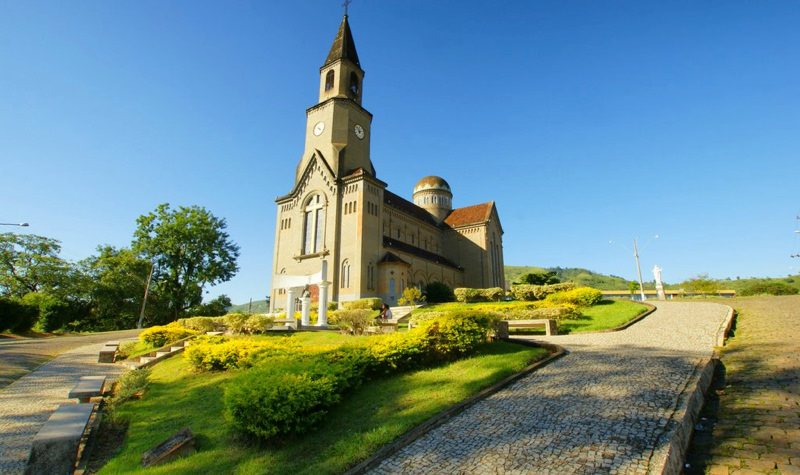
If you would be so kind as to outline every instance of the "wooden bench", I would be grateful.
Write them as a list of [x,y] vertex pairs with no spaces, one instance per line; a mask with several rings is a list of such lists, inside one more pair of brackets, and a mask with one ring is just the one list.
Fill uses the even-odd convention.
[[507,320],[500,323],[507,323],[507,330],[523,328],[531,328],[544,327],[546,335],[558,335],[556,320],[550,319],[537,319],[535,320]]
[[99,397],[103,395],[106,376],[82,376],[78,382],[69,393],[68,398],[77,398],[82,403],[88,403],[92,397]]
[[95,403],[89,404],[65,404],[58,407],[39,431],[34,438],[25,473],[28,475],[73,473],[75,471],[79,448],[88,424],[95,408]]

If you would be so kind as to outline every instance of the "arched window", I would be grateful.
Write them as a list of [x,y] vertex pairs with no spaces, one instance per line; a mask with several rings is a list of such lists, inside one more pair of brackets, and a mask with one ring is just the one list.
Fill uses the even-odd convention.
[[307,200],[304,212],[304,229],[303,254],[311,254],[321,251],[323,247],[323,243],[325,220],[325,202],[320,194],[314,194]]
[[391,299],[394,300],[395,294],[395,279],[393,276],[390,280],[389,284],[390,296]]
[[350,288],[350,265],[349,260],[345,260],[342,264],[341,277],[340,276],[341,282],[341,288]]
[[326,75],[325,84],[325,91],[328,91],[334,87],[334,80],[335,74],[334,70],[330,70]]
[[359,94],[359,80],[358,76],[355,72],[351,72],[349,86],[348,90],[352,98],[357,98]]

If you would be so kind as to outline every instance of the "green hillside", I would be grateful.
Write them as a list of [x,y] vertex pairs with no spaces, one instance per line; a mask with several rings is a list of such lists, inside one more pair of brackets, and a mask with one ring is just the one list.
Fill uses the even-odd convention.
[[506,280],[512,283],[516,281],[522,276],[528,273],[545,272],[555,272],[557,277],[563,282],[571,280],[579,286],[586,286],[602,290],[621,290],[628,289],[628,281],[620,277],[604,275],[580,268],[562,268],[558,267],[548,268],[525,266],[505,266],[505,276]]
[[249,313],[257,313],[261,314],[269,312],[269,303],[265,300],[258,300],[252,302],[252,308],[249,302],[244,304],[234,305],[228,309],[228,312],[233,313],[248,313],[248,308],[251,308]]

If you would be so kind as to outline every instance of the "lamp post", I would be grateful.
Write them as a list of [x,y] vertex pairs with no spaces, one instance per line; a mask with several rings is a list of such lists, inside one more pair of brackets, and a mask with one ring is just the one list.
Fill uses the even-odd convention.
[[29,227],[29,223],[25,222],[21,223],[0,223],[0,225],[7,226]]
[[[643,283],[640,266],[637,243],[636,237],[633,241],[633,246],[634,256],[636,264],[638,277],[640,288],[640,292],[641,300],[644,301],[647,299],[644,292]],[[655,235],[647,242],[643,248],[647,246],[653,239],[658,239],[660,235]],[[619,244],[614,241],[609,241],[609,244]]]

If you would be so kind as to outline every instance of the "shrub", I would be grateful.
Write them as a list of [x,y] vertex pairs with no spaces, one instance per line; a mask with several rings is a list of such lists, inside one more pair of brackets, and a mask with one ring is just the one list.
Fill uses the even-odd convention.
[[[481,343],[485,341],[495,322],[495,316],[488,313],[461,312],[442,316],[408,332],[377,336],[334,349],[309,349],[284,354],[260,355],[253,368],[245,372],[226,386],[224,399],[226,416],[238,430],[266,439],[281,435],[299,434],[311,428],[324,417],[329,407],[340,400],[342,392],[359,384],[368,377],[399,371],[405,371],[432,363],[446,361],[470,353]],[[202,343],[188,348],[186,358],[196,358],[192,353]],[[217,346],[229,345],[226,340]]]
[[566,304],[563,306],[547,307],[532,309],[520,309],[509,312],[504,315],[504,320],[523,320],[546,319],[553,319],[558,321],[566,319],[574,319],[582,316],[576,307],[570,304]]
[[550,294],[558,292],[562,292],[572,290],[575,288],[575,284],[571,282],[566,282],[566,283],[547,285],[518,285],[512,286],[511,293],[518,300],[532,301],[543,300]]
[[498,318],[495,314],[488,312],[461,311],[449,313],[437,319],[429,321],[421,326],[420,330],[428,332],[435,358],[441,361],[449,361],[464,356],[473,352],[479,344],[486,342],[489,334],[495,329]]
[[114,393],[112,401],[112,405],[119,404],[128,400],[139,398],[142,396],[146,388],[151,371],[149,367],[144,369],[129,371],[121,376],[117,381],[114,388]]
[[172,323],[164,326],[155,326],[142,331],[139,335],[139,340],[158,348],[196,334],[199,332],[179,326],[176,321]]
[[415,306],[421,303],[425,302],[426,298],[422,293],[419,288],[411,286],[404,289],[402,297],[398,299],[398,305],[404,305]]
[[236,334],[240,334],[245,332],[246,330],[247,319],[249,318],[249,314],[239,313],[230,313],[223,317],[225,325],[229,331]]
[[248,367],[252,365],[252,359],[255,355],[266,356],[285,354],[290,348],[296,348],[296,344],[288,338],[275,341],[262,341],[245,338],[231,338],[216,336],[205,336],[200,338],[185,350],[184,357],[189,364],[196,370],[214,371]]
[[245,331],[250,334],[262,334],[264,333],[273,326],[274,318],[263,315],[251,315],[245,322]]
[[0,331],[9,331],[13,333],[24,333],[30,331],[37,322],[39,315],[39,310],[38,305],[27,304],[17,299],[12,299],[0,298]]
[[582,287],[566,291],[549,294],[546,298],[547,302],[558,305],[565,304],[572,304],[579,307],[588,307],[598,304],[602,299],[602,292],[598,290],[588,287]]
[[46,294],[35,292],[24,296],[22,300],[23,303],[32,307],[38,308],[38,317],[35,325],[39,331],[48,332],[52,332],[60,329],[66,325],[70,320],[72,313],[69,303]]
[[439,282],[431,282],[425,286],[424,291],[427,301],[431,303],[450,302],[455,301],[455,296],[452,289],[446,284]]
[[382,304],[382,299],[378,298],[365,298],[347,302],[343,302],[343,308],[349,310],[359,310],[363,309],[376,310],[380,309]]
[[739,296],[765,295],[794,295],[799,293],[798,289],[781,282],[766,282],[764,283],[760,283],[752,284],[740,291]]
[[454,294],[457,301],[464,303],[481,302],[493,302],[500,301],[504,295],[503,289],[499,288],[480,289],[464,288],[457,288],[454,290]]
[[278,435],[299,434],[311,428],[324,417],[329,407],[339,402],[342,392],[359,378],[351,363],[346,360],[327,360],[324,365],[318,358],[300,359],[278,358],[267,360],[270,364],[265,364],[243,373],[226,387],[224,396],[225,414],[235,428],[258,437],[268,439]]
[[196,317],[179,319],[177,322],[180,326],[203,333],[209,332],[224,331],[225,327],[225,323],[221,317],[205,317],[200,316]]
[[363,335],[367,327],[373,325],[377,316],[374,310],[368,309],[346,309],[344,310],[337,310],[330,315],[330,323],[337,325],[342,333],[356,335]]

